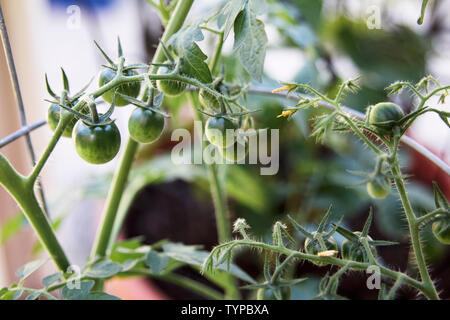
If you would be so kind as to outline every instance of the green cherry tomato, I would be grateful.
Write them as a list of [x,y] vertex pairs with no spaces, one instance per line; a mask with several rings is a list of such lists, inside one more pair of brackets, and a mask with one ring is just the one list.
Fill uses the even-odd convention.
[[[222,117],[210,117],[207,121],[205,125],[205,134],[209,142],[214,145],[220,148],[226,148],[232,146],[236,141],[236,135],[234,131],[238,128],[237,124],[233,121]],[[228,130],[234,130],[232,132]],[[228,131],[228,137],[227,134],[227,129]]]
[[[140,92],[141,86],[140,82],[134,82],[130,83],[125,83],[118,87],[118,93],[120,93],[134,98],[138,97]],[[116,76],[116,72],[106,67],[100,74],[99,79],[99,85],[100,87],[110,82]],[[114,90],[110,90],[103,94],[102,97],[107,103],[112,103],[114,97],[115,89]],[[115,101],[115,106],[125,106],[129,104],[129,102],[117,95]],[[133,70],[127,70],[123,72],[123,76],[133,76],[138,74]]]
[[233,163],[237,163],[244,160],[249,152],[249,148],[247,140],[240,140],[242,141],[237,141],[232,145],[228,147],[224,148],[219,148],[219,152],[222,157],[226,160]]
[[[350,260],[364,263],[369,261],[369,260],[364,247],[361,243],[345,239],[342,245],[341,252],[342,258],[346,260]],[[370,246],[371,251],[375,258],[377,255],[376,249],[374,246]],[[354,232],[357,236],[361,235],[361,232]],[[371,236],[367,236],[368,240],[372,240]]]
[[386,178],[386,181],[384,185],[381,180],[380,182],[379,179],[374,179],[374,180],[367,182],[366,187],[368,193],[371,198],[376,199],[384,199],[389,193],[389,189],[385,186],[389,186],[389,182]]
[[[257,292],[257,300],[277,300],[277,299],[274,293],[274,289],[270,288],[259,288]],[[287,286],[283,286],[280,290],[282,300],[290,300],[291,298],[291,288]]]
[[387,102],[383,102],[371,107],[369,115],[369,124],[376,127],[380,133],[388,135],[392,133],[392,129],[396,126],[398,121],[404,116],[403,110],[397,105],[393,103]]
[[[60,108],[57,104],[52,104],[49,108],[47,114],[47,122],[49,126],[52,131],[55,131],[58,124],[60,120]],[[72,132],[77,120],[78,119],[74,118],[73,119],[66,127],[62,135],[64,137],[70,138],[72,136]]]
[[[321,247],[318,241],[313,239],[307,238],[306,239],[304,243],[304,249],[307,254],[316,255],[320,252],[328,250],[333,250],[338,251],[338,247],[336,242],[334,238],[330,237],[329,239],[325,240],[324,240],[326,248],[325,250]],[[315,264],[319,266],[323,266],[327,264],[326,263],[318,262],[312,262]],[[315,233],[316,232],[311,233],[314,235]]]
[[218,98],[213,94],[203,89],[200,89],[199,94],[199,100],[204,109],[213,109],[219,110],[221,106],[220,107],[220,102]]
[[76,150],[79,156],[86,161],[92,164],[103,164],[108,162],[116,156],[120,148],[121,140],[120,133],[115,123],[94,125],[87,125],[81,120],[79,120],[73,130],[73,138]]
[[441,243],[445,244],[450,245],[450,219],[446,219],[448,220],[440,220],[432,223],[432,230],[434,235]]
[[156,141],[161,135],[164,129],[164,123],[165,125],[164,117],[160,114],[150,110],[138,107],[134,110],[129,119],[128,126],[129,132],[131,137],[136,141],[142,143],[150,143]]
[[[159,90],[163,92],[164,92],[165,95],[170,96],[177,96],[184,92],[186,88],[186,83],[174,80],[158,80],[157,85]],[[158,74],[162,75],[171,73],[172,72],[169,68],[165,67],[160,67],[158,71]]]

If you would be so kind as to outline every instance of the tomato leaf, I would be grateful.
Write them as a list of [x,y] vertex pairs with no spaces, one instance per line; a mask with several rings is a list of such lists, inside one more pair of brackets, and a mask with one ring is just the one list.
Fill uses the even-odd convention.
[[264,27],[264,23],[256,18],[255,14],[251,11],[247,5],[238,15],[234,24],[235,39],[234,44],[234,49],[237,53],[246,71],[250,74],[252,78],[260,82],[262,81],[263,70],[266,53],[266,49],[268,40]]
[[201,28],[197,25],[193,25],[185,27],[180,30],[169,39],[167,45],[172,48],[178,57],[180,57],[181,68],[181,72],[198,80],[203,83],[208,83],[212,82],[212,78],[210,70],[206,62],[207,56],[202,51],[196,43],[203,40],[204,38]]
[[16,271],[16,276],[22,281],[24,280],[41,267],[50,259],[39,259],[41,260],[36,260],[28,263],[20,268]]
[[98,279],[109,278],[115,275],[121,271],[122,271],[122,267],[121,264],[107,260],[103,261],[101,261],[96,263],[89,269],[84,273],[88,277]]
[[47,288],[48,287],[52,284],[56,282],[61,280],[62,278],[62,272],[59,272],[55,273],[46,277],[42,280],[43,285]]
[[222,29],[224,33],[224,40],[227,38],[234,24],[239,13],[243,10],[244,6],[248,0],[231,0],[223,7],[217,21],[218,27]]
[[83,281],[78,284],[73,284],[74,288],[71,288],[67,285],[62,288],[62,297],[67,300],[84,300],[88,296],[90,291],[93,287],[95,283],[94,281],[90,280],[88,281]]
[[25,298],[25,300],[37,300],[42,294],[43,293],[38,291],[33,293],[32,293]]
[[121,299],[115,296],[111,295],[110,295],[104,292],[92,292],[88,294],[83,300],[119,300]]
[[[202,267],[204,262],[209,256],[209,252],[204,250],[199,250],[198,246],[189,246],[179,243],[168,243],[162,246],[165,254],[174,260],[188,264],[192,266]],[[225,262],[216,267],[216,268],[223,271],[228,272],[241,279],[247,282],[251,283],[255,283],[255,280],[240,268],[234,264],[230,264],[230,268],[227,267],[227,262],[223,261]]]
[[151,250],[153,251],[148,252],[146,259],[146,263],[153,273],[158,274],[160,274],[168,265],[170,261],[169,257],[167,255],[156,252],[158,251]]

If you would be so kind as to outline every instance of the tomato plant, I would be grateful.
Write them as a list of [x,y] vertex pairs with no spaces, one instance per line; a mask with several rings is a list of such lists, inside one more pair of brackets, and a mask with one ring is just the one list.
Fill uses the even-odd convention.
[[[209,299],[241,299],[241,289],[251,290],[259,300],[291,300],[304,278],[296,278],[296,267],[306,261],[334,272],[322,273],[316,299],[344,299],[338,292],[341,276],[351,270],[379,269],[385,284],[391,286],[390,294],[379,293],[381,298],[393,297],[399,286],[406,285],[423,298],[437,299],[441,297],[427,265],[424,236],[426,225],[442,244],[450,244],[450,207],[444,193],[434,184],[435,206],[418,209],[412,204],[400,153],[401,147],[411,139],[404,135],[418,118],[430,112],[437,114],[448,128],[450,114],[433,104],[443,104],[450,91],[450,86],[441,84],[433,75],[418,79],[426,70],[410,70],[407,64],[394,77],[416,80],[395,82],[387,87],[388,93],[369,95],[385,78],[376,72],[389,70],[412,54],[414,65],[425,57],[409,32],[407,41],[398,41],[398,33],[382,30],[376,33],[373,47],[383,52],[385,44],[412,43],[415,50],[406,50],[400,60],[393,49],[384,54],[383,59],[394,59],[382,69],[368,37],[374,36],[345,18],[330,21],[335,28],[329,31],[341,51],[359,49],[358,53],[348,54],[368,79],[342,80],[329,44],[317,30],[321,30],[321,0],[292,13],[283,2],[269,1],[265,17],[258,1],[234,0],[221,3],[215,12],[190,24],[185,22],[194,0],[146,1],[159,12],[164,30],[151,62],[130,64],[119,40],[117,60],[113,59],[95,42],[106,63],[102,65],[98,81],[93,90],[89,84],[75,94],[71,94],[67,74],[62,70],[63,90],[56,95],[45,78],[50,106],[47,112],[47,122],[54,135],[28,175],[19,174],[11,163],[0,153],[0,184],[11,194],[59,271],[43,279],[43,289],[26,288],[24,280],[46,262],[35,260],[17,271],[18,283],[0,290],[0,298],[54,299],[60,296],[65,299],[116,299],[104,291],[104,282],[116,277],[152,277],[178,285]],[[209,189],[214,210],[218,244],[210,251],[168,240],[149,245],[139,238],[117,241],[134,198],[148,183],[175,177],[179,170],[161,169],[152,162],[143,169],[132,166],[142,143],[152,143],[161,138],[168,117],[175,117],[166,125],[172,129],[181,123],[186,114],[194,117],[208,142],[194,145],[202,152],[214,150],[230,164],[240,164],[255,154],[252,143],[265,147],[266,156],[278,153],[278,133],[302,138],[306,144],[289,141],[283,145],[282,180],[254,178],[251,169],[235,166],[225,167],[214,162],[180,172],[194,180],[199,174],[202,189]],[[78,156],[92,164],[104,164],[116,157],[123,142],[123,153],[115,170],[91,253],[79,274],[70,274],[71,262],[57,237],[42,199],[37,193],[41,174],[61,137],[71,137]],[[384,218],[369,205],[389,200],[391,191],[399,197],[416,272],[408,274],[377,260],[377,246],[397,246],[397,242],[377,239],[384,236],[383,231],[369,235],[374,217],[379,221]],[[277,88],[265,69],[266,52],[270,43],[265,27],[266,20],[283,36],[288,44],[308,53],[304,68],[295,76],[296,82],[284,82]],[[239,248],[248,248],[266,257],[259,282],[240,268],[233,252]],[[369,209],[369,214],[361,231],[349,230],[346,208],[352,206],[359,213]],[[134,105],[128,120],[128,135],[124,141],[112,115],[123,116],[115,107]],[[188,264],[216,286],[211,287],[174,271]],[[357,144],[370,161],[356,157],[347,162],[336,160],[340,152],[346,152]],[[340,180],[353,181],[346,174],[363,177],[359,184],[365,186],[370,198],[358,188],[354,193]],[[247,212],[231,223],[230,200],[237,200]],[[450,168],[426,149],[415,146],[422,154],[433,161],[449,176]],[[2,38],[11,71],[15,73],[2,19]],[[266,219],[273,223],[271,233],[263,223],[254,231],[244,219],[244,215],[256,224]],[[406,102],[389,97],[407,90],[414,96]],[[347,207],[333,207],[330,195],[346,203]],[[198,44],[209,34],[214,48]],[[22,105],[16,77],[12,77],[18,103]],[[370,65],[362,55],[366,49],[375,60]],[[101,102],[110,106],[104,114],[98,111]],[[27,135],[36,128],[25,126],[20,134]],[[262,138],[268,127],[272,129],[269,141]],[[422,23],[428,2],[424,1],[420,18]],[[299,15],[306,21],[299,26],[294,23]],[[233,50],[230,55],[223,49],[226,43]],[[79,289],[72,288],[72,281],[78,281]],[[365,115],[359,111],[370,103]],[[335,190],[331,187],[337,180],[340,188]],[[190,134],[190,123],[182,131]],[[357,105],[360,110],[355,110],[346,103]],[[365,171],[344,171],[355,167]],[[340,247],[338,234],[345,238]],[[268,216],[271,210],[284,210]],[[323,207],[328,206],[328,211],[322,216]],[[302,164],[293,165],[300,157]],[[347,142],[356,137],[353,145]],[[308,139],[308,133],[317,140]]]

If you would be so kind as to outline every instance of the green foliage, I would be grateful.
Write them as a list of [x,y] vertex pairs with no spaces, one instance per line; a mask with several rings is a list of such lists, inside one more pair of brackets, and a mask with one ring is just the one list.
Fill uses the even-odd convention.
[[212,78],[211,73],[205,61],[207,57],[200,49],[196,42],[202,41],[204,38],[201,28],[197,25],[193,25],[182,29],[171,37],[167,45],[172,48],[175,53],[180,59],[181,68],[180,69],[181,73],[185,74],[198,80],[203,83],[208,83],[212,82]]
[[[145,276],[171,282],[190,289],[208,298],[240,298],[235,279],[249,283],[244,289],[256,291],[258,299],[291,299],[307,279],[296,278],[290,270],[306,260],[325,268],[338,267],[334,274],[328,273],[318,282],[316,300],[345,299],[337,294],[341,276],[351,270],[363,270],[376,265],[385,277],[396,282],[388,292],[384,283],[379,299],[392,299],[400,285],[410,286],[429,299],[439,299],[438,293],[428,271],[424,253],[428,256],[426,226],[431,225],[434,236],[444,244],[449,244],[449,204],[439,187],[434,185],[435,203],[430,205],[430,197],[405,184],[406,177],[402,172],[399,145],[403,136],[417,118],[432,111],[450,128],[449,113],[431,106],[432,97],[439,96],[439,103],[443,103],[450,89],[431,76],[420,79],[426,72],[426,57],[432,42],[405,26],[370,31],[362,21],[354,21],[340,14],[331,19],[323,15],[323,1],[294,0],[281,3],[276,1],[229,0],[211,16],[183,26],[193,0],[181,0],[169,2],[146,0],[158,11],[166,28],[152,63],[128,65],[119,39],[116,62],[95,42],[106,62],[97,88],[88,91],[89,84],[72,96],[67,75],[62,69],[63,91],[56,95],[45,78],[53,114],[49,122],[54,134],[47,148],[28,176],[20,176],[5,158],[0,155],[0,182],[14,197],[43,243],[39,248],[46,248],[60,271],[44,277],[42,289],[26,288],[23,282],[48,260],[39,260],[28,263],[17,271],[18,283],[0,290],[0,299],[56,299],[55,291],[60,289],[63,300],[114,300],[119,299],[102,291],[102,282],[114,277]],[[129,140],[113,180],[99,233],[91,257],[81,271],[69,274],[69,262],[54,233],[61,220],[48,221],[35,196],[35,183],[61,136],[68,136],[74,123],[74,143],[79,155],[89,163],[106,163],[117,154],[121,143],[120,134],[111,118],[116,107],[130,104],[139,107],[128,127],[135,141]],[[205,127],[252,129],[257,127],[282,129],[283,150],[287,155],[287,168],[282,174],[295,180],[257,177],[250,168],[230,167],[227,178],[217,167],[174,169],[166,157],[149,162],[130,172],[139,142],[153,142],[158,139],[169,114],[162,110],[176,101],[178,110],[188,94],[198,118],[203,118]],[[209,252],[198,247],[165,241],[144,246],[139,238],[116,242],[117,237],[132,201],[145,186],[176,177],[206,185],[206,170],[213,195],[220,244]],[[305,54],[305,64],[295,77],[296,82],[282,82],[283,86],[272,93],[286,91],[296,104],[283,109],[279,100],[257,97],[248,86],[255,80],[272,89],[274,81],[264,74],[264,63],[269,42],[262,14],[279,31],[287,47],[300,48]],[[377,260],[376,246],[397,245],[391,241],[375,240],[368,234],[374,216],[371,210],[362,231],[352,231],[342,226],[343,218],[365,208],[371,196],[384,232],[397,239],[409,236],[418,272],[416,277],[390,269]],[[263,281],[259,283],[232,261],[238,246],[257,249],[264,254]],[[351,60],[363,77],[342,82],[333,64],[334,57],[329,48],[336,49]],[[226,296],[198,282],[178,275],[174,272],[184,265],[203,272],[204,276],[224,290]],[[0,244],[5,242],[26,224],[20,214],[2,226]],[[227,192],[243,212],[235,222],[233,231],[241,237],[231,240]],[[389,96],[404,92],[413,94],[407,111],[387,100]],[[144,114],[156,116],[158,121],[139,129],[152,136],[137,137],[134,125]],[[213,33],[216,47],[211,54],[199,46],[205,31]],[[292,202],[296,219],[288,216],[291,225],[284,224],[285,214],[278,216],[274,210]],[[196,109],[196,95],[189,93],[176,100],[166,100],[165,95],[179,95],[187,89],[199,91],[204,110]],[[321,209],[328,208],[315,229],[302,225],[296,218],[314,220]],[[367,186],[368,195],[356,188],[345,189],[356,181],[345,169],[353,169],[350,173],[364,179],[360,184]],[[222,50],[233,28],[234,34],[233,53],[224,57]],[[370,102],[366,118],[343,106],[344,102],[361,110]],[[103,115],[98,112],[96,99],[101,98],[111,106]],[[208,131],[206,135],[211,143],[227,148]],[[326,152],[307,138],[309,134],[327,147]],[[423,1],[419,25],[422,21],[429,1]],[[101,137],[100,130],[112,129],[112,136]],[[338,233],[346,239],[339,246],[335,239]],[[408,226],[407,232],[401,233],[399,221]],[[340,219],[331,211],[330,202],[334,203]],[[286,125],[284,118],[294,119],[294,125]],[[310,117],[315,118],[311,129],[307,123]],[[265,226],[273,224],[270,237]],[[343,136],[352,133],[359,141]],[[263,90],[255,94],[271,94]]]
[[248,73],[255,79],[261,82],[262,78],[264,63],[266,52],[266,46],[268,41],[263,22],[257,19],[254,13],[247,4],[244,9],[238,15],[234,24],[234,30],[235,36],[234,45],[234,49],[239,56],[242,64]]

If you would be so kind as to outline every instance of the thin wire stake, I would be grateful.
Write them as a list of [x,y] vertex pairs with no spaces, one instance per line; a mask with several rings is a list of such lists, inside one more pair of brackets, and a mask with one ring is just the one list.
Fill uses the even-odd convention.
[[41,127],[47,123],[46,120],[41,120],[39,121],[34,123],[30,125],[28,125],[12,133],[4,138],[0,140],[0,149],[9,144],[13,142],[23,136],[30,133],[36,129],[40,128]]
[[[8,68],[10,73],[12,85],[20,115],[20,118],[22,127],[26,127],[27,123],[25,111],[19,83],[17,73],[15,66],[13,55],[10,43],[6,25],[1,4],[0,5],[0,30],[2,42],[7,62]],[[30,136],[29,131],[25,134],[27,146],[30,158],[33,166],[36,164],[36,159],[34,150]],[[48,209],[47,204],[45,199],[45,195],[40,181],[37,181],[37,186],[41,200],[44,211],[48,216]]]

